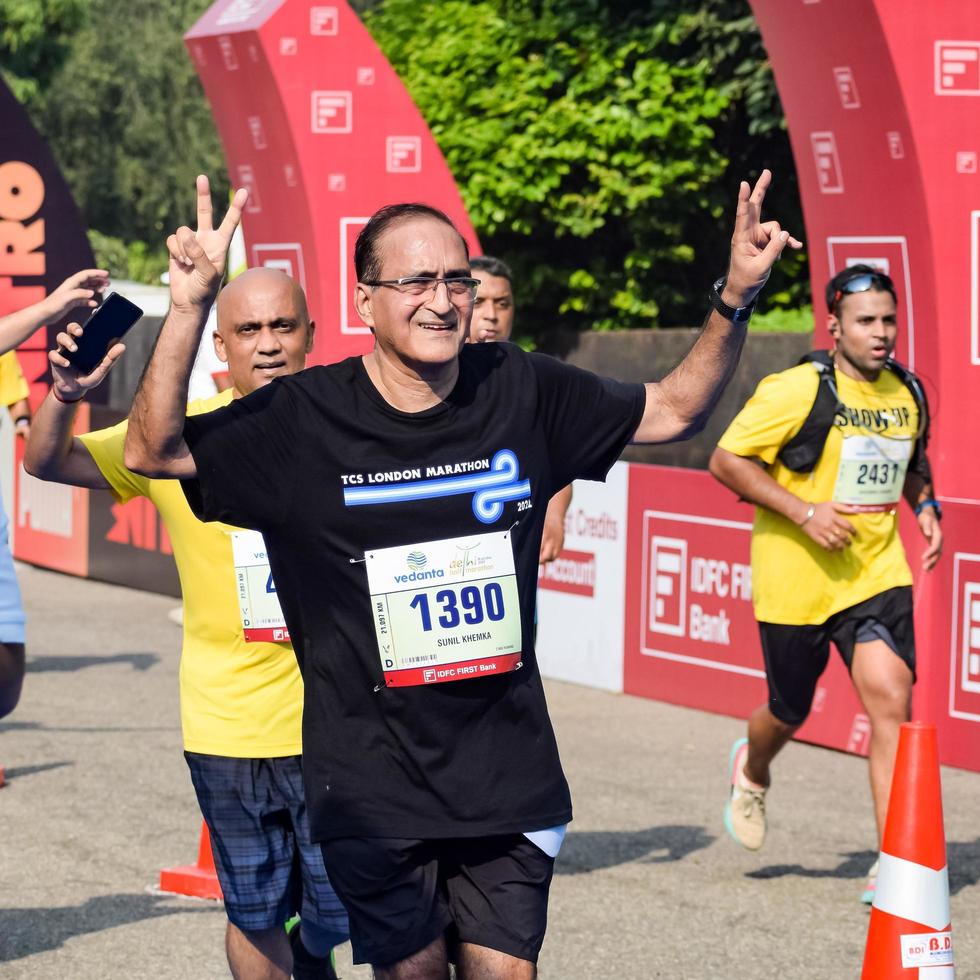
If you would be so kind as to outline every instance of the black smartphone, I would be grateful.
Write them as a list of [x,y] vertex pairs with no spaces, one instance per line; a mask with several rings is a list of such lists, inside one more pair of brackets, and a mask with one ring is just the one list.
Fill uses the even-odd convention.
[[102,361],[110,347],[121,339],[126,333],[143,315],[143,310],[118,293],[112,293],[91,314],[83,325],[84,332],[82,336],[74,339],[78,348],[75,352],[61,351],[64,357],[83,375],[91,373]]

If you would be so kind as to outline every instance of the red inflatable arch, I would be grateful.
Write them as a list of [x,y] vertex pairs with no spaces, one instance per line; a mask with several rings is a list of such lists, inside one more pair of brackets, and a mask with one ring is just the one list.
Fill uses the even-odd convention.
[[945,506],[948,549],[938,570],[917,582],[918,643],[922,665],[916,703],[917,714],[940,723],[942,752],[947,761],[980,767],[980,430],[968,420],[977,407],[970,393],[980,382],[980,7],[971,0],[924,3],[919,0],[750,0],[768,51],[787,118],[803,200],[817,325],[824,323],[823,285],[836,270],[859,259],[885,268],[898,284],[903,342],[898,353],[925,378],[935,414],[931,452]]
[[313,361],[329,362],[370,349],[370,334],[353,309],[353,242],[369,216],[383,204],[416,199],[439,207],[452,217],[475,250],[478,243],[449,169],[414,103],[354,11],[346,3],[312,4],[303,0],[218,0],[184,38],[204,85],[223,142],[232,183],[248,186],[251,194],[243,224],[249,265],[269,265],[283,269],[304,284],[318,329]]

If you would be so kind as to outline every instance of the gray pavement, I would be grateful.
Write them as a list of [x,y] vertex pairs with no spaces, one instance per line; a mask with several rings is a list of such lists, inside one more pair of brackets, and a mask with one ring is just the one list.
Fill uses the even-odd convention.
[[[576,817],[557,867],[552,894],[551,924],[539,967],[542,978],[630,978],[841,980],[859,976],[868,915],[857,899],[873,856],[873,823],[863,760],[795,743],[781,757],[770,797],[771,835],[757,856],[740,850],[725,834],[721,822],[728,748],[743,726],[733,719],[552,682],[549,697],[575,802]],[[160,868],[194,860],[200,820],[181,753],[177,697],[179,630],[165,617],[174,600],[23,567],[19,571],[30,618],[27,684],[20,707],[0,724],[0,759],[10,783],[0,791],[0,978],[157,979],[227,977],[223,951],[224,916],[219,904],[152,894]],[[980,774],[943,770],[958,980],[980,977]],[[343,978],[367,978],[369,970],[351,967],[348,946],[340,959]]]

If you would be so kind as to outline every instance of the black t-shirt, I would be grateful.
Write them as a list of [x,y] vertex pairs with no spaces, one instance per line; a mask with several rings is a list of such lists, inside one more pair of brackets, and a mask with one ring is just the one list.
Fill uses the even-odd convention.
[[[463,347],[458,382],[445,401],[420,413],[403,413],[385,402],[357,357],[283,378],[212,413],[188,418],[184,432],[197,466],[197,479],[184,482],[188,500],[199,517],[263,531],[278,593],[304,678],[304,773],[314,839],[348,836],[423,838],[478,836],[538,830],[570,821],[571,806],[533,650],[533,627],[539,547],[548,500],[575,478],[602,480],[640,423],[645,401],[644,386],[611,381],[506,343]],[[386,686],[364,560],[371,550],[509,530],[513,548],[522,642],[520,669],[502,674],[408,687]],[[478,495],[455,482],[487,475],[504,456],[514,471],[509,488],[485,501],[478,519]],[[354,505],[355,492],[378,486],[392,499]],[[424,562],[424,547],[408,557]]]

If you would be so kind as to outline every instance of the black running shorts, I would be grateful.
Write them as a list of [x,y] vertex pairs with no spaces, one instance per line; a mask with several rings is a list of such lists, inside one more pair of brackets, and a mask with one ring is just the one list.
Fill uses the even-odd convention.
[[494,837],[432,840],[377,838],[341,838],[324,841],[320,847],[334,887],[348,911],[354,963],[368,963],[380,967],[392,965],[429,946],[439,935],[446,934],[452,959],[455,943],[463,942],[487,947],[535,963],[545,935],[548,897],[555,862],[521,833]]
[[881,639],[909,666],[914,678],[916,661],[911,586],[891,589],[837,613],[820,625],[788,625],[759,622],[769,695],[769,708],[778,719],[789,725],[801,725],[808,715],[817,683],[828,663],[830,642],[834,643],[850,672],[856,643]]

